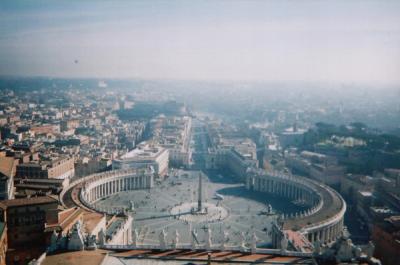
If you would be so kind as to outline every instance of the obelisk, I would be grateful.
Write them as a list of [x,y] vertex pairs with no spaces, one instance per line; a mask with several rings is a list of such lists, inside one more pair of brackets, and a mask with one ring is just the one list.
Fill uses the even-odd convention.
[[200,171],[199,175],[199,179],[198,192],[198,207],[197,211],[200,212],[202,211],[202,175]]

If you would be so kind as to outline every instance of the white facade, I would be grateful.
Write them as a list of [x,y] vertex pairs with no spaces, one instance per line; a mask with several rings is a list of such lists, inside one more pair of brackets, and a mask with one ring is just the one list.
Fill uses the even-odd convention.
[[131,168],[136,169],[140,169],[152,167],[158,176],[163,176],[167,174],[168,170],[169,162],[169,158],[170,154],[168,150],[162,147],[156,146],[152,146],[146,143],[142,143],[135,149],[129,152],[120,158],[113,160],[112,165],[113,169],[117,170],[120,169],[127,169]]
[[175,166],[179,166],[190,167],[191,162],[192,158],[192,152],[190,148],[190,143],[192,128],[192,117],[160,117],[152,121],[153,125],[153,133],[154,135],[153,140],[163,147],[169,150],[169,158],[171,165]]
[[240,180],[245,180],[246,176],[246,170],[250,167],[258,167],[258,160],[256,159],[248,158],[243,156],[239,153],[233,148],[219,148],[216,150],[208,153],[206,157],[206,169],[226,168],[236,175]]

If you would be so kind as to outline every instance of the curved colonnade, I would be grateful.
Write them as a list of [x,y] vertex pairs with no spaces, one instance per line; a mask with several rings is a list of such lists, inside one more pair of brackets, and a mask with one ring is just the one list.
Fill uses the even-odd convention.
[[289,230],[298,231],[306,237],[312,243],[318,241],[322,243],[328,243],[333,241],[342,235],[343,227],[344,214],[346,210],[346,204],[342,197],[335,191],[329,187],[307,178],[275,172],[267,172],[260,170],[252,170],[248,172],[246,185],[248,189],[269,193],[284,197],[308,207],[308,209],[288,215],[282,215],[283,230]]
[[148,189],[154,186],[154,170],[150,169],[128,169],[107,171],[87,176],[71,182],[68,188],[63,191],[60,195],[61,202],[64,204],[63,198],[68,190],[71,190],[77,187],[80,187],[78,191],[79,201],[86,207],[92,210],[108,214],[120,214],[125,212],[126,208],[116,207],[98,207],[93,204],[97,201],[114,194],[123,191],[142,189]]
[[[300,232],[303,235],[312,243],[318,241],[322,243],[328,243],[335,240],[342,235],[344,214],[346,210],[346,204],[342,197],[335,191],[329,187],[307,178],[285,174],[277,172],[266,172],[260,169],[253,168],[246,172],[246,187],[251,190],[269,193],[284,197],[304,206],[306,210],[286,215],[282,215],[283,226],[283,230],[291,230]],[[94,174],[71,182],[68,188],[63,190],[60,196],[62,201],[66,191],[78,187],[78,191],[79,201],[86,207],[95,211],[110,214],[119,214],[124,213],[128,209],[117,207],[107,208],[95,206],[95,202],[118,192],[141,189],[148,189],[153,187],[154,177],[154,173],[150,168],[143,170],[128,169],[122,170],[116,170]]]

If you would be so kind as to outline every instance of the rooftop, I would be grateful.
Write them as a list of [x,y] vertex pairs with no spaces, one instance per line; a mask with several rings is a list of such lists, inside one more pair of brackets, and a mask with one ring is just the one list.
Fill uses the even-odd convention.
[[120,159],[128,159],[126,160],[135,159],[139,160],[146,159],[150,159],[155,158],[162,153],[165,149],[161,147],[151,146],[145,143],[143,143],[136,148],[120,157],[122,158]]
[[98,265],[102,264],[102,262],[107,252],[108,251],[102,250],[96,250],[92,251],[78,251],[62,253],[57,254],[53,255],[47,255],[41,265],[83,265],[81,264],[88,265]]
[[12,175],[13,173],[15,161],[16,160],[12,157],[0,157],[0,173],[8,177]]
[[8,200],[0,201],[0,208],[5,209],[9,207],[17,207],[30,205],[47,204],[54,203],[58,203],[57,199],[51,196],[41,196],[39,197],[25,198]]
[[85,228],[86,232],[91,233],[95,228],[101,221],[101,220],[106,217],[102,214],[94,212],[91,212],[85,211],[83,215],[83,221]]
[[226,265],[227,264],[316,264],[312,258],[304,257],[292,257],[287,255],[265,254],[254,254],[241,252],[227,251],[211,251],[211,252],[199,250],[194,251],[190,250],[170,250],[166,251],[152,250],[131,250],[118,252],[114,252],[102,250],[95,250],[93,251],[85,251],[61,253],[47,256],[42,264],[45,265],[82,265],[118,264],[137,265],[135,264],[157,265],[166,264],[164,265],[204,264],[208,259],[208,253],[210,253],[210,258],[213,263]]

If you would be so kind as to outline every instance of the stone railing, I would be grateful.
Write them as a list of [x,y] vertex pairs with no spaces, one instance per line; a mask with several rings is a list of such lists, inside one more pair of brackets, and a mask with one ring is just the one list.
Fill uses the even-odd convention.
[[132,218],[129,214],[127,219],[126,219],[120,224],[116,228],[109,237],[110,238],[106,239],[107,244],[111,245],[122,244],[131,244],[131,232],[132,234],[131,227],[133,218]]
[[281,255],[295,257],[312,257],[314,253],[310,252],[305,252],[295,251],[276,249],[260,248],[252,249],[246,247],[229,245],[222,247],[218,245],[214,245],[209,248],[207,248],[200,246],[193,248],[192,244],[178,244],[178,246],[174,246],[161,248],[159,244],[139,244],[135,246],[133,245],[122,245],[110,244],[106,244],[100,247],[103,249],[110,250],[125,250],[123,251],[132,250],[181,250],[204,251],[226,251],[239,252],[261,254]]

